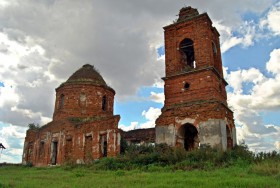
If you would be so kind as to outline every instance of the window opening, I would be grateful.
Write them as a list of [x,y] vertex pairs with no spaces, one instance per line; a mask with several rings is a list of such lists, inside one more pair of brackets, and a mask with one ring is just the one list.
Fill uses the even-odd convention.
[[102,110],[105,111],[107,110],[107,97],[105,96],[103,96],[102,101]]
[[59,108],[63,108],[64,106],[64,101],[65,97],[64,94],[61,94],[59,104]]
[[180,44],[181,61],[184,64],[189,67],[194,68],[195,65],[194,60],[195,62],[194,48],[193,41],[190,39],[187,38],[183,40]]
[[213,54],[216,55],[217,54],[217,50],[216,45],[212,40],[212,46]]
[[189,89],[190,85],[189,83],[185,83],[184,85],[184,89]]
[[52,145],[51,152],[52,150],[51,155],[51,163],[52,165],[56,165],[57,161],[57,155],[58,147],[58,143],[59,142],[56,141],[52,142]]
[[105,133],[104,135],[100,135],[100,148],[101,154],[100,152],[101,156],[102,157],[107,157],[107,136]]

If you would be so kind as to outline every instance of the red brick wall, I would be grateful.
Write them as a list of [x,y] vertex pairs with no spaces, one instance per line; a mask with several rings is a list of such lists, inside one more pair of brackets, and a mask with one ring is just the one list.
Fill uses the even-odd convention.
[[[45,166],[51,164],[51,146],[53,141],[57,141],[58,143],[57,164],[62,164],[69,161],[76,162],[79,160],[86,162],[86,159],[92,159],[90,160],[101,158],[100,138],[102,135],[106,135],[107,147],[107,156],[117,156],[120,152],[120,137],[118,129],[118,122],[120,118],[119,116],[114,116],[107,118],[93,121],[85,122],[62,120],[50,122],[50,123],[42,127],[38,130],[34,131],[28,131],[25,139],[25,144],[27,145],[31,143],[33,144],[32,151],[32,159],[28,159],[27,151],[27,147],[23,148],[25,153],[23,161],[30,162],[37,166]],[[40,156],[40,142],[44,142],[44,154]],[[85,144],[87,135],[92,137],[90,145],[86,146]],[[91,148],[90,157],[87,151],[85,150]],[[71,140],[71,144],[67,146],[67,141]],[[69,153],[69,148],[70,150],[70,156]]]
[[[219,72],[222,76],[222,68],[220,48],[219,41],[219,35],[215,28],[212,27],[212,23],[207,14],[201,14],[201,15],[193,19],[180,23],[178,23],[165,27],[165,47],[166,69],[166,77],[176,74],[184,69],[184,65],[180,61],[181,55],[179,50],[179,46],[180,42],[187,38],[191,39],[194,43],[195,58],[196,64],[198,69],[209,66],[214,66]],[[214,42],[217,48],[217,54],[214,55],[212,46],[212,42]]]
[[[190,102],[195,101],[202,100],[215,99],[226,103],[227,98],[225,88],[225,82],[211,70],[204,70],[204,71],[189,73],[166,79],[165,82],[165,107],[173,104]],[[187,89],[184,87],[187,82],[191,86]]]
[[[63,118],[70,117],[84,117],[104,115],[112,115],[113,113],[114,95],[115,93],[107,88],[102,87],[88,84],[69,84],[71,85],[66,85],[57,89],[56,96],[55,108],[54,110],[53,119],[56,120]],[[102,99],[105,95],[107,99],[107,106],[105,112],[102,108]],[[64,97],[64,106],[60,108],[60,97],[63,93]]]

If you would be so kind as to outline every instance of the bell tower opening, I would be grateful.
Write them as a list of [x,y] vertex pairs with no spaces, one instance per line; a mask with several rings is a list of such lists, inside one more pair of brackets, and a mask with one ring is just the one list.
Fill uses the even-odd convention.
[[192,68],[196,68],[194,67],[195,65],[195,61],[194,48],[194,44],[192,40],[188,38],[186,38],[182,41],[181,42],[179,48],[181,56],[181,63],[186,66]]
[[199,145],[198,132],[195,126],[191,124],[188,123],[183,125],[178,129],[178,137],[180,140],[182,144],[183,142],[184,149],[188,151],[198,148]]

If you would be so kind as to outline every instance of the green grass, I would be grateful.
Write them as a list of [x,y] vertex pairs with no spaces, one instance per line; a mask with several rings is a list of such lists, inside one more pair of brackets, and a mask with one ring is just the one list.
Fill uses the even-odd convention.
[[172,148],[166,145],[156,145],[155,147],[147,146],[129,146],[122,155],[114,158],[104,158],[97,161],[92,161],[88,164],[84,165],[77,165],[70,161],[63,166],[59,167],[43,167],[39,168],[31,167],[32,163],[25,166],[0,166],[0,187],[24,187],[28,188],[37,187],[42,188],[46,187],[50,188],[57,187],[61,188],[84,187],[116,187],[120,188],[127,187],[140,188],[147,187],[204,187],[202,188],[220,187],[224,188],[229,187],[269,188],[280,187],[280,153],[275,152],[263,153],[259,153],[255,154],[249,151],[245,145],[237,146],[232,150],[224,152],[209,148],[200,148],[202,149],[187,152],[179,148]]
[[89,166],[78,166],[73,168],[61,167],[30,168],[18,166],[5,166],[0,167],[0,187],[24,187],[28,188],[37,187],[43,188],[44,187],[60,187],[58,188],[79,187],[131,187],[135,188],[140,187],[201,187],[205,188],[218,187],[258,187],[262,188],[267,187],[280,187],[279,167],[277,173],[275,169],[271,174],[261,170],[262,166],[248,165],[246,166],[233,166],[224,168],[209,170],[193,170],[191,171],[175,170],[169,167],[149,166],[143,170],[133,170],[129,171],[125,170],[107,171],[94,170]]

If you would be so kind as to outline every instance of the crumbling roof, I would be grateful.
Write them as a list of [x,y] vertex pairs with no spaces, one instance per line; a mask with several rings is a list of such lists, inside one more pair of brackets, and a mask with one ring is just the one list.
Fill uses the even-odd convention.
[[184,7],[180,10],[179,14],[179,18],[178,18],[177,22],[179,22],[191,19],[197,16],[199,16],[199,14],[198,10],[193,8],[189,6],[190,7]]
[[107,86],[107,85],[103,78],[100,74],[94,67],[95,66],[88,64],[86,64],[81,67],[81,68],[71,75],[67,81],[64,83],[69,83],[86,82],[90,82],[97,85],[103,86]]

